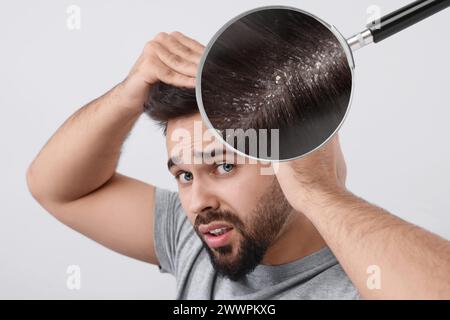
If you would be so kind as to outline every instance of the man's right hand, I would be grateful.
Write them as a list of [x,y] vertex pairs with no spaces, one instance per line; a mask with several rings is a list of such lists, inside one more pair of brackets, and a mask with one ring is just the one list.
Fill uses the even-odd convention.
[[121,84],[123,87],[122,95],[126,102],[126,106],[135,110],[143,111],[143,105],[148,96],[149,90],[152,85],[159,81],[178,87],[195,88],[195,80],[200,60],[205,48],[202,44],[186,36],[179,32],[171,32],[171,33],[159,32],[152,41],[147,42],[141,54],[125,80]]

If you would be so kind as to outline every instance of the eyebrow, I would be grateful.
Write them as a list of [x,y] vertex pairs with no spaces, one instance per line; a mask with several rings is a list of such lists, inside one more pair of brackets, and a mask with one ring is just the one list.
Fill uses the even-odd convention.
[[[212,158],[216,156],[217,155],[223,154],[225,153],[223,149],[213,149],[213,150],[205,152],[194,151],[194,157],[202,157],[202,159],[204,155],[207,155],[211,157]],[[177,164],[175,162],[178,157],[176,156],[172,156],[174,157],[169,158],[167,162],[167,165],[169,172],[171,168]]]

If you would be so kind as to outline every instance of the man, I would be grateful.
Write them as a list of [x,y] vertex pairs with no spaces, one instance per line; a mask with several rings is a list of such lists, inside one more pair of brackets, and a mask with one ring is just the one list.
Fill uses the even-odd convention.
[[[168,191],[117,173],[116,168],[122,145],[152,92],[163,83],[176,88],[193,88],[199,61],[204,49],[202,45],[178,32],[159,34],[148,43],[126,79],[104,95],[80,109],[57,130],[29,167],[27,178],[29,189],[38,202],[62,222],[103,245],[125,255],[160,266],[162,272],[170,272],[177,277],[177,298],[222,299],[343,299],[450,298],[450,243],[444,239],[406,222],[352,194],[345,186],[346,168],[337,135],[320,149],[304,158],[279,164],[276,168],[261,162],[244,164],[241,157],[218,143],[208,143],[195,135],[195,127],[202,119],[193,107],[185,104],[149,111],[150,115],[165,126],[169,171],[177,178],[178,192]],[[173,139],[181,131],[195,138],[180,141]],[[378,278],[372,283],[367,271],[374,272]],[[204,156],[209,161],[193,161]]]

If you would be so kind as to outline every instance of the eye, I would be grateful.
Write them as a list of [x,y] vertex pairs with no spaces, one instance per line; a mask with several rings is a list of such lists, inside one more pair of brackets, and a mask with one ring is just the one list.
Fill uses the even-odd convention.
[[234,167],[234,165],[229,163],[224,163],[217,166],[217,171],[218,169],[219,174],[226,174],[232,171]]
[[190,172],[181,172],[175,176],[175,180],[176,179],[181,183],[188,183],[193,180],[193,174]]

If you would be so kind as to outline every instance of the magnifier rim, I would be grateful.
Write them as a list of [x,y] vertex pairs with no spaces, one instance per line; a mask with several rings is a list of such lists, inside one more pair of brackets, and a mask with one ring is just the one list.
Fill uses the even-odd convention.
[[[337,29],[334,25],[329,24],[320,18],[308,12],[298,8],[290,6],[278,5],[269,5],[255,8],[244,12],[231,19],[220,28],[214,35],[208,43],[200,60],[196,78],[196,85],[195,90],[197,103],[202,119],[208,128],[212,130],[214,135],[223,143],[239,155],[258,161],[267,162],[286,162],[296,160],[305,157],[325,145],[339,131],[347,117],[352,103],[355,83],[355,75],[354,71],[355,67],[352,51],[346,39]],[[235,148],[225,140],[223,138],[210,122],[208,117],[204,108],[201,92],[201,78],[204,65],[209,52],[216,41],[222,33],[228,29],[233,23],[250,14],[256,12],[271,9],[279,9],[295,11],[309,16],[322,24],[335,35],[344,51],[346,55],[348,64],[350,68],[352,81],[350,97],[344,116],[334,132],[318,146],[311,150],[301,155],[287,159],[280,159],[274,160],[254,157],[243,152]]]

